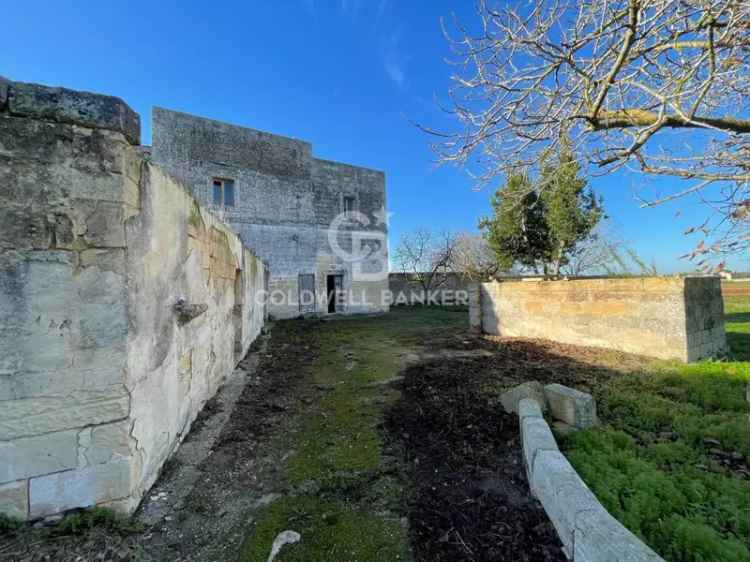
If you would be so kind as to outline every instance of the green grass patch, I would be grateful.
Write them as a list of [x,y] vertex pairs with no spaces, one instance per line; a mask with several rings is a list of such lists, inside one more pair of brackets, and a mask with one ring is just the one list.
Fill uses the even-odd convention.
[[301,543],[284,547],[278,560],[295,561],[329,562],[335,560],[378,561],[405,560],[409,559],[407,532],[397,519],[379,516],[365,509],[360,509],[335,502],[322,500],[316,497],[305,496],[294,498],[283,498],[267,508],[255,530],[253,540],[244,545],[241,554],[241,560],[263,562],[267,560],[271,544],[278,533],[287,529],[294,529],[302,535]]
[[63,518],[57,526],[52,529],[54,533],[62,535],[72,535],[83,534],[94,528],[102,528],[122,534],[127,534],[139,532],[143,530],[142,525],[134,519],[116,512],[108,508],[98,507],[93,508],[70,514]]
[[750,461],[750,405],[744,397],[750,379],[747,340],[750,329],[750,298],[726,298],[727,330],[733,358],[743,360],[728,362],[708,361],[692,365],[658,362],[651,364],[646,373],[628,375],[616,378],[595,390],[602,427],[567,435],[560,443],[568,458],[608,511],[667,560],[693,562],[750,561],[750,481],[743,472]]
[[[750,296],[726,296],[725,301],[726,325],[728,342],[736,359],[743,361],[750,361]],[[750,286],[750,282],[743,285]]]
[[[313,340],[319,352],[310,367],[309,388],[315,393],[310,405],[298,414],[292,424],[293,428],[278,445],[294,451],[286,461],[283,474],[290,493],[267,507],[258,519],[240,554],[241,561],[267,560],[275,535],[284,530],[296,530],[302,537],[300,544],[284,547],[278,560],[344,560],[373,561],[410,559],[408,533],[400,522],[409,493],[399,466],[394,466],[394,456],[388,454],[380,430],[384,409],[398,398],[398,392],[388,384],[405,365],[406,356],[430,335],[442,330],[453,331],[467,327],[467,315],[433,307],[395,309],[384,316],[358,318],[352,317],[314,324]],[[284,329],[283,322],[274,329]]]

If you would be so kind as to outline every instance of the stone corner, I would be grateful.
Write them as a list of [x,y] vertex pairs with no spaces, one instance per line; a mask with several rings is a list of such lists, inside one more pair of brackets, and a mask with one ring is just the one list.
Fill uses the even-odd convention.
[[[89,128],[108,130],[121,133],[131,145],[140,145],[140,116],[121,99],[117,97],[31,83],[9,81],[5,84],[8,109],[12,115],[71,124]],[[2,85],[0,85],[0,108],[2,105]]]

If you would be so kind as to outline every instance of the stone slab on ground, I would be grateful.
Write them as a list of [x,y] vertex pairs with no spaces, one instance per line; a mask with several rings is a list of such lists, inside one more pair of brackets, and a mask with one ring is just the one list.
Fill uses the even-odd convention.
[[664,562],[658,555],[602,508],[597,510],[580,513],[576,518],[575,539],[573,558],[574,562]]
[[518,413],[518,406],[520,401],[527,398],[531,398],[536,400],[543,411],[547,410],[543,384],[536,381],[530,381],[516,386],[505,392],[500,397],[500,401],[504,409],[508,413]]
[[532,477],[532,471],[534,464],[534,459],[543,451],[558,451],[558,447],[551,431],[548,425],[542,417],[529,416],[521,420],[521,435],[524,458],[529,460],[526,467],[526,471],[529,482],[533,482]]
[[594,495],[581,479],[562,453],[557,450],[546,450],[537,452],[531,465],[531,487],[534,494],[541,502],[551,521],[555,527],[568,555],[573,553],[576,517],[578,513],[588,510],[595,510],[600,505]]
[[558,384],[549,384],[544,387],[544,394],[549,406],[550,413],[554,418],[580,429],[584,429],[597,425],[596,404],[594,398],[589,394]]
[[[564,546],[565,555],[574,562],[652,562],[663,561],[657,554],[608,513],[558,448],[549,426],[542,416],[538,403],[532,399],[524,399],[519,402],[519,413],[524,461],[531,492],[541,503]],[[548,385],[554,393],[559,386],[565,391],[572,390],[560,385]],[[568,405],[568,413],[579,414],[574,406]],[[595,420],[595,409],[584,412]],[[561,396],[569,396],[569,392],[562,392]]]
[[530,398],[525,398],[520,400],[518,406],[518,415],[520,422],[527,417],[537,417],[541,418],[543,415],[542,409],[537,399]]

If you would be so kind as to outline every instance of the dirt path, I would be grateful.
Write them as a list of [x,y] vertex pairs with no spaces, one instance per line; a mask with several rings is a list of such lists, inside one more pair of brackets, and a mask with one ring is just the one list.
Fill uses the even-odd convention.
[[[142,530],[133,534],[131,524],[114,523],[69,533],[32,528],[0,541],[0,560],[91,560],[266,561],[277,533],[288,529],[300,533],[301,542],[284,547],[278,560],[362,561],[487,559],[558,560],[559,552],[554,533],[528,490],[520,463],[517,423],[481,394],[492,381],[487,375],[493,367],[509,364],[496,343],[467,335],[466,314],[430,309],[396,310],[385,316],[280,322],[246,359],[216,399],[212,400],[136,515]],[[544,380],[545,360],[531,353],[524,364],[538,380]],[[521,368],[502,379],[508,384],[528,376]]]

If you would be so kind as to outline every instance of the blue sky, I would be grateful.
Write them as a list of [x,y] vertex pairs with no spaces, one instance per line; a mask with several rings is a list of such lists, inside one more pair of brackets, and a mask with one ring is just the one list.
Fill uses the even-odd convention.
[[[456,168],[436,167],[427,136],[411,123],[418,122],[441,130],[454,124],[434,103],[434,96],[445,99],[451,70],[443,61],[450,54],[439,24],[440,17],[454,13],[470,22],[472,2],[461,0],[410,2],[395,0],[282,0],[231,2],[100,2],[14,2],[4,5],[0,34],[4,39],[0,57],[0,73],[12,79],[93,91],[120,96],[143,117],[143,143],[150,143],[150,109],[157,105],[310,141],[316,156],[380,169],[386,172],[388,205],[391,212],[391,246],[405,232],[418,226],[475,232],[478,218],[489,213],[490,190],[475,191],[470,177]],[[591,180],[621,236],[647,261],[654,260],[662,273],[690,269],[690,264],[678,259],[698,242],[681,234],[684,229],[701,221],[706,209],[691,201],[653,209],[640,209],[633,193],[647,182],[641,175],[620,174]],[[649,181],[648,188],[666,193],[675,186],[667,180]],[[730,265],[747,266],[747,262],[730,261]]]

